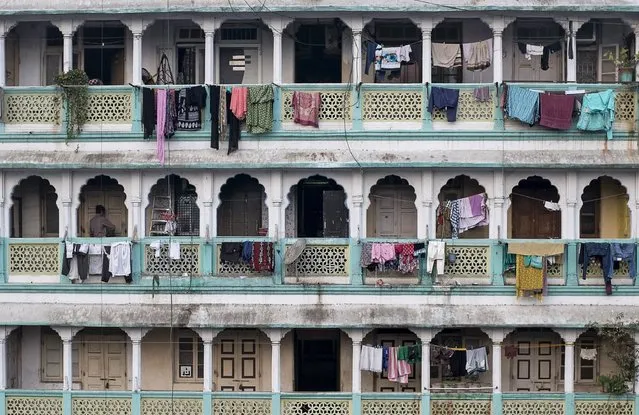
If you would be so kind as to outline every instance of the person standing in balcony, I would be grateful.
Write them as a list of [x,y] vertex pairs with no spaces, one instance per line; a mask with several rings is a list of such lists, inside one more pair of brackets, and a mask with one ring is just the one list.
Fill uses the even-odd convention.
[[96,205],[96,215],[91,219],[89,224],[91,237],[97,237],[114,236],[115,232],[115,226],[106,216],[106,211],[105,207],[101,205]]

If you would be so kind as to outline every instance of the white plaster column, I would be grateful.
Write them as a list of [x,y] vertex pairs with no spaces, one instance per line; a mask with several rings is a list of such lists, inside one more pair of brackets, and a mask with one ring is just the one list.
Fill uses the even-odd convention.
[[[579,221],[578,200],[580,196],[578,186],[578,179],[576,171],[568,171],[566,174],[566,194],[564,198],[565,200],[565,215],[562,211],[562,238],[569,239],[579,239]],[[564,209],[563,204],[561,209]]]
[[[576,83],[577,79],[577,62],[576,45],[577,47],[576,38],[576,30],[572,29],[573,23],[574,22],[570,22],[571,29],[568,33],[566,41],[567,42],[566,53],[567,64],[566,71],[566,81]],[[570,57],[570,50],[572,50],[572,60]]]
[[351,238],[357,238],[358,240],[366,237],[366,213],[363,208],[364,198],[364,179],[363,170],[357,169],[352,171],[352,194],[350,195],[351,203],[351,210],[349,224],[350,229],[349,234]]
[[214,74],[215,53],[214,42],[215,31],[218,29],[221,23],[216,19],[211,17],[195,21],[204,32],[205,44],[204,52],[205,50],[204,79],[204,83],[210,85],[215,83]]
[[276,16],[268,19],[267,23],[273,34],[273,71],[272,75],[273,83],[280,85],[282,82],[283,77],[282,72],[283,72],[282,67],[283,63],[282,58],[282,34],[288,24],[292,20],[285,19],[279,16]]
[[282,170],[272,170],[270,180],[270,189],[267,190],[267,196],[270,201],[268,216],[269,223],[268,224],[269,228],[268,231],[270,238],[278,239],[285,236],[285,233],[282,208],[283,197]]
[[285,334],[281,329],[270,329],[265,332],[271,341],[271,350],[272,354],[271,359],[271,384],[272,392],[279,394],[281,391],[281,364],[280,343]]
[[[639,54],[639,23],[636,23],[631,25],[633,31],[635,36],[634,49],[633,54],[634,52],[634,56],[638,56],[636,55]],[[636,64],[635,71],[635,81],[639,80],[639,59]],[[639,389],[635,388],[636,391],[639,391]]]
[[639,170],[635,172],[634,187],[634,204],[632,199],[630,200],[628,205],[631,210],[631,237],[636,239],[639,235],[639,174]]
[[434,186],[432,170],[423,170],[421,177],[422,196],[421,205],[417,203],[417,237],[420,239],[432,239],[435,237],[436,229],[436,218],[433,209],[433,201],[436,200],[436,195],[433,188]]
[[52,21],[53,24],[58,27],[63,37],[63,72],[65,73],[73,69],[73,37],[76,30],[83,22],[81,21],[70,19],[66,19],[64,20]]
[[352,343],[352,393],[357,394],[361,394],[361,378],[360,361],[362,341],[364,336],[364,331],[361,329],[350,329],[345,331],[351,339]]
[[422,36],[422,83],[428,83],[432,82],[432,30],[434,26],[432,18],[425,18],[417,23],[418,27],[420,27]]
[[73,385],[72,356],[72,341],[76,333],[82,329],[81,327],[52,327],[52,329],[56,331],[60,337],[63,343],[63,360],[63,390],[68,391],[72,390]]
[[352,56],[351,79],[352,84],[358,85],[362,80],[362,31],[364,26],[362,17],[358,16],[350,19],[347,22],[352,31]]
[[6,37],[9,31],[15,26],[16,22],[7,20],[2,20],[0,23],[0,88],[1,88],[6,86]]
[[507,224],[503,222],[504,214],[503,215],[505,201],[504,196],[504,180],[503,171],[499,170],[495,170],[493,173],[493,195],[488,194],[489,202],[489,213],[490,217],[489,226],[489,238],[492,239],[505,238],[506,234],[506,228]]
[[198,328],[193,330],[197,332],[203,342],[203,352],[204,356],[203,365],[203,392],[212,392],[214,388],[213,382],[214,362],[214,356],[213,339],[222,331],[210,328]]
[[7,387],[7,359],[8,361],[6,342],[11,332],[17,327],[13,326],[0,326],[0,390],[5,390]]
[[510,22],[514,20],[510,18],[507,19],[502,16],[492,18],[494,19],[488,23],[493,32],[493,61],[491,66],[493,69],[493,82],[499,83],[503,82],[503,32]]
[[5,201],[7,198],[10,199],[10,194],[5,199],[5,172],[0,169],[0,237],[10,237],[9,224],[9,213]]
[[142,338],[151,330],[147,328],[127,328],[122,330],[124,330],[130,338],[132,345],[131,381],[131,392],[138,392],[141,390],[142,380],[141,344]]
[[132,85],[142,85],[142,42],[144,30],[154,21],[146,19],[130,19],[121,21],[128,27],[132,34]]
[[434,335],[433,330],[431,329],[419,329],[414,331],[420,340],[422,345],[421,356],[422,356],[421,363],[421,386],[420,393],[430,393],[431,382],[430,371],[431,362],[430,359],[430,343]]
[[492,366],[490,367],[492,375],[492,385],[494,394],[502,394],[502,345],[505,335],[503,328],[494,328],[489,331],[489,335],[492,341],[492,349],[491,353],[492,359]]
[[577,330],[573,329],[565,329],[560,331],[564,344],[564,394],[570,394],[574,393],[575,353],[574,344],[578,336]]

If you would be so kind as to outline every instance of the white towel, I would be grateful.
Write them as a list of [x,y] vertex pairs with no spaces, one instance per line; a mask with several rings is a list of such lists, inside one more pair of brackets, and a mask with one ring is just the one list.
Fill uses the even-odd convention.
[[173,260],[179,260],[180,258],[180,243],[176,242],[171,242],[169,246],[169,258]]
[[461,57],[461,48],[459,44],[455,44],[433,43],[431,47],[432,55],[432,62],[433,66],[448,68],[454,67],[462,65]]
[[484,41],[469,43],[465,43],[462,45],[463,49],[464,60],[467,66],[467,69],[473,71],[478,70],[482,70],[490,66],[492,59],[492,40],[484,40]]
[[587,360],[592,361],[596,359],[597,353],[597,349],[586,349],[582,348],[580,351],[580,358],[584,360]]
[[525,56],[527,60],[531,60],[532,55],[533,56],[539,56],[543,55],[543,51],[544,47],[535,45],[526,44],[526,52]]
[[119,242],[111,245],[111,248],[109,258],[109,272],[114,276],[127,276],[131,274],[131,247],[129,242]]
[[554,202],[549,202],[547,200],[544,204],[545,209],[552,211],[560,211],[561,209],[559,204]]
[[159,258],[160,257],[161,249],[161,242],[159,241],[155,241],[150,244],[149,247],[155,251],[155,258]]
[[72,259],[73,257],[73,245],[75,245],[71,242],[66,242],[65,244],[66,258],[68,259]]
[[381,373],[382,371],[383,357],[383,349],[380,347],[376,347],[374,348],[373,349],[373,354],[371,364],[371,370],[372,372]]
[[370,371],[372,366],[373,354],[373,347],[365,345],[362,345],[360,355],[360,370]]

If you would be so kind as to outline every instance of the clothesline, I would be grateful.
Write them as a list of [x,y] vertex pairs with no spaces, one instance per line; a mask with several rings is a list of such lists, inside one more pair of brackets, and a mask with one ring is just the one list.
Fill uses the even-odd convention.
[[[628,196],[627,193],[622,193],[624,194],[619,194],[607,196],[585,200],[584,199],[583,203],[588,203],[596,201],[604,200],[614,198],[625,196]],[[519,196],[538,201],[543,202],[548,202],[550,201],[523,194],[515,193],[514,192],[508,197],[512,198],[512,196]]]

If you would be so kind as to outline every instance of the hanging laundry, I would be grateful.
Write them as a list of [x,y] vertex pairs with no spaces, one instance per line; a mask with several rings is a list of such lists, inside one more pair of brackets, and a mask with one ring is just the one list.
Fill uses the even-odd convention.
[[528,255],[537,256],[550,256],[563,255],[564,251],[564,245],[560,243],[546,242],[508,242],[508,254]]
[[613,139],[613,125],[615,117],[615,103],[616,95],[614,91],[610,89],[602,92],[587,94],[583,97],[581,113],[577,125],[577,129],[588,131],[606,131],[607,139]]
[[561,51],[562,47],[562,42],[556,42],[552,44],[544,47],[540,64],[541,70],[545,71],[549,69],[549,55]]
[[440,241],[429,241],[428,246],[427,259],[426,270],[429,274],[433,272],[433,266],[435,269],[435,273],[438,275],[443,275],[444,271],[445,244],[446,242]]
[[374,356],[374,347],[366,345],[362,345],[360,355],[360,370],[368,371],[372,371]]
[[543,266],[540,268],[525,265],[525,255],[517,255],[516,264],[516,293],[517,297],[532,295],[540,299],[542,298],[545,282],[545,270]]
[[455,239],[458,238],[460,218],[460,200],[446,201],[446,207],[449,212],[449,219],[451,226],[451,238]]
[[446,109],[447,121],[452,122],[456,121],[456,117],[459,97],[459,89],[432,87],[430,91],[427,111],[432,114],[434,109]]
[[109,264],[109,272],[114,276],[129,276],[131,273],[131,244],[128,242],[117,242],[110,245]]
[[321,103],[321,96],[319,92],[306,92],[294,91],[292,98],[292,105],[294,109],[293,119],[295,123],[307,126],[319,127],[319,115]]
[[514,345],[505,345],[504,348],[504,352],[505,356],[507,359],[511,359],[517,356],[518,354],[517,347]]
[[382,347],[375,347],[373,351],[373,358],[371,367],[371,371],[377,373],[381,373],[383,369],[382,367],[383,365],[383,351]]
[[407,274],[409,273],[413,273],[417,268],[418,261],[414,255],[414,244],[398,244],[400,247],[399,259],[399,263],[398,270],[403,273]]
[[593,348],[589,349],[585,348],[581,348],[580,351],[580,358],[584,360],[590,361],[594,361],[596,359],[597,353],[597,349]]
[[165,133],[166,119],[167,91],[164,89],[157,90],[156,103],[156,151],[156,155],[161,165],[164,165],[165,155]]
[[154,257],[156,258],[160,258],[161,252],[161,242],[159,241],[155,241],[151,243],[150,242],[149,246],[153,251],[154,249]]
[[388,370],[389,354],[389,347],[385,346],[382,349],[382,370]]
[[[611,254],[613,262],[619,262],[623,261],[627,263],[629,268],[629,277],[634,280],[636,277],[636,252],[637,248],[635,243],[611,243]],[[609,274],[612,275],[612,269]]]
[[452,377],[460,377],[464,376],[467,372],[466,371],[466,353],[458,352],[454,352],[449,360],[449,365]]
[[[65,251],[63,255],[63,259],[61,275],[66,276],[72,280],[80,279],[82,283],[86,280],[89,274],[89,267],[88,244],[65,243]],[[83,248],[83,245],[86,245],[86,252]]]
[[211,85],[209,92],[209,109],[211,120],[211,126],[210,147],[214,149],[219,149],[220,123],[220,85]]
[[246,116],[247,112],[248,98],[248,87],[239,87],[237,86],[232,88],[230,106],[231,110],[238,120],[243,120]]
[[397,382],[403,384],[408,383],[408,377],[411,373],[411,368],[407,361],[398,361],[398,355],[399,347],[389,347],[388,371],[387,375],[389,382]]
[[241,257],[243,262],[248,263],[250,263],[252,259],[253,243],[254,242],[248,241],[244,241],[242,244],[242,252]]
[[165,132],[164,134],[166,139],[173,137],[177,127],[177,95],[178,91],[171,89],[166,91],[166,113]]
[[598,243],[590,242],[580,244],[580,250],[578,263],[582,265],[582,279],[586,279],[587,275],[587,271],[590,264],[591,258],[596,257],[600,262],[605,282],[609,282],[612,278],[613,262],[612,251],[610,243]]
[[251,263],[251,267],[254,271],[259,272],[271,272],[274,270],[273,255],[273,242],[254,242]]
[[229,155],[235,151],[237,151],[239,147],[239,141],[241,137],[241,125],[240,121],[233,113],[230,108],[231,92],[225,91],[226,99],[226,119],[228,126],[228,141],[229,141],[227,154]]
[[539,120],[539,93],[531,90],[512,85],[508,87],[507,109],[507,113],[510,118],[518,119],[526,124],[533,125]]
[[383,264],[396,258],[394,245],[389,243],[372,243],[371,256],[372,262],[375,263]]
[[153,133],[156,125],[156,121],[157,117],[156,112],[155,93],[153,89],[147,88],[142,88],[142,121],[144,132],[144,139],[149,139]]
[[479,87],[474,89],[473,91],[473,95],[476,101],[481,102],[488,102],[492,100],[492,97],[490,92],[490,88],[487,86],[482,86],[484,87]]
[[89,275],[93,275],[100,274],[102,269],[102,257],[103,253],[101,244],[89,244],[89,252],[88,250],[89,258]]
[[273,123],[273,111],[274,93],[272,85],[264,85],[260,86],[254,86],[249,88],[248,101],[248,109],[246,118],[247,132],[254,134],[259,134],[271,131]]
[[462,61],[461,48],[459,44],[432,43],[431,47],[432,65],[438,67],[449,68],[462,66]]
[[379,46],[380,48],[380,46],[373,42],[369,41],[366,44],[366,55],[364,72],[368,75],[370,69],[370,65],[376,62],[376,51]]
[[490,67],[492,60],[492,39],[486,39],[488,40],[470,43],[464,43],[462,46],[465,64],[468,71],[480,71]]
[[202,127],[201,112],[206,104],[207,93],[205,88],[201,86],[194,87],[191,87],[180,90],[178,97],[177,129],[191,131],[196,130],[200,130]]
[[542,56],[543,54],[544,48],[543,46],[527,44],[525,46],[525,56],[527,60],[531,60],[532,55],[533,56]]
[[541,115],[540,120],[540,125],[550,128],[564,130],[570,129],[572,126],[572,116],[574,107],[575,99],[574,95],[567,95],[549,94],[547,93],[540,96],[540,111]]
[[169,259],[174,260],[178,260],[181,258],[180,243],[178,242],[170,242],[169,245]]
[[236,263],[240,263],[241,261],[242,244],[233,242],[225,242],[221,244],[220,257],[222,262]]
[[372,245],[374,244],[368,243],[363,243],[362,246],[360,258],[360,264],[362,268],[365,268],[372,264],[373,264],[372,255]]
[[465,368],[468,375],[474,375],[485,372],[489,370],[487,353],[485,347],[481,347],[476,349],[470,349],[466,350],[466,363]]
[[[376,50],[376,70],[389,70],[400,69],[402,60],[402,51],[401,47],[378,47]],[[404,56],[405,61],[409,60]]]
[[470,229],[481,226],[485,226],[489,224],[488,209],[486,203],[486,194],[478,194],[460,199],[458,199],[457,203],[459,207],[459,217],[458,232],[462,233]]
[[561,209],[560,205],[558,203],[554,202],[545,201],[544,204],[544,208],[550,211],[560,211]]

